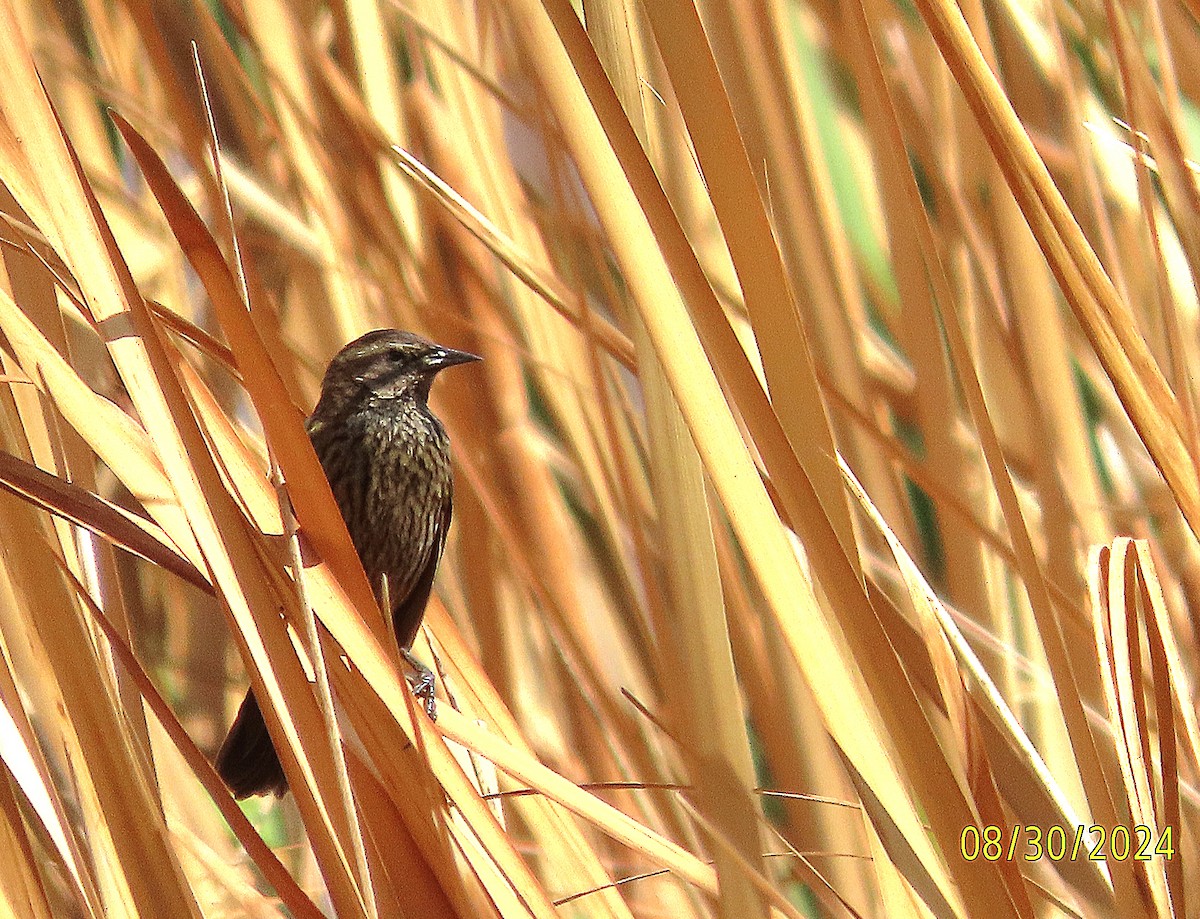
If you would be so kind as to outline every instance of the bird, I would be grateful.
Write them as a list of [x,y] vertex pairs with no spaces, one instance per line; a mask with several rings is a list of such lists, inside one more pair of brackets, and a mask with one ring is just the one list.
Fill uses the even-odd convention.
[[[424,615],[451,520],[453,488],[449,439],[441,422],[428,407],[430,388],[439,371],[481,359],[473,354],[439,345],[411,332],[379,328],[349,343],[336,354],[325,371],[317,404],[306,423],[306,430],[380,606],[390,613],[394,635],[405,659],[415,672],[413,692],[423,699],[430,718],[435,717],[433,674],[410,651]],[[216,756],[216,770],[237,799],[271,793],[282,796],[289,786],[253,691],[249,690]]]

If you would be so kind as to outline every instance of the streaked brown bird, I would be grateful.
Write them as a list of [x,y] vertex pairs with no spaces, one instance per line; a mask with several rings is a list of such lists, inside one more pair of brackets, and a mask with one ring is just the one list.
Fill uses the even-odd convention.
[[[413,656],[410,649],[420,627],[452,515],[452,483],[449,441],[443,426],[426,404],[434,377],[444,368],[480,359],[474,355],[440,346],[412,333],[384,328],[369,333],[345,346],[333,359],[324,374],[319,401],[305,426],[380,606],[389,605],[395,634],[405,658],[418,674],[413,686],[433,717],[433,673]],[[282,796],[288,784],[253,691],[248,693],[216,757],[216,769],[237,798],[272,792]]]

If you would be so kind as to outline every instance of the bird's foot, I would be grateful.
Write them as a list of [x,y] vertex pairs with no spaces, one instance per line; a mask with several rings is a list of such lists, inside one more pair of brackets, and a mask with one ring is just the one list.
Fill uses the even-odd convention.
[[433,672],[426,666],[408,649],[403,649],[402,653],[405,660],[414,671],[414,675],[409,678],[414,695],[423,702],[426,713],[431,720],[436,721],[436,703],[435,699],[436,681]]

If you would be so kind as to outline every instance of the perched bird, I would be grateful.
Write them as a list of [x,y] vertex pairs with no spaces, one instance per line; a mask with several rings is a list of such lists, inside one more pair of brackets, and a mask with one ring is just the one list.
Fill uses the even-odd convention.
[[[305,426],[380,606],[390,606],[395,636],[405,657],[418,675],[414,687],[433,717],[433,675],[409,650],[419,630],[451,519],[452,485],[449,440],[442,425],[426,404],[433,379],[442,369],[480,359],[474,355],[440,346],[411,333],[386,329],[373,331],[345,346],[333,359],[324,374],[319,401]],[[253,692],[248,693],[215,761],[216,769],[237,798],[270,792],[283,795],[288,784]]]

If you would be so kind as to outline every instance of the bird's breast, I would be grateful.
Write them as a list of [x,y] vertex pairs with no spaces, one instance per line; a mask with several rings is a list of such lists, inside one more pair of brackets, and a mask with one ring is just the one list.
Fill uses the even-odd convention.
[[410,406],[397,410],[367,413],[336,425],[313,430],[313,442],[365,571],[378,594],[383,577],[388,579],[388,599],[393,607],[408,595],[433,553],[441,552],[452,496],[451,468],[448,439],[440,423],[422,407]]

